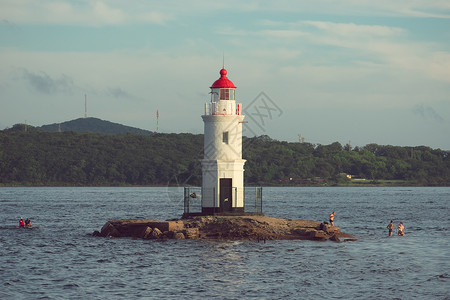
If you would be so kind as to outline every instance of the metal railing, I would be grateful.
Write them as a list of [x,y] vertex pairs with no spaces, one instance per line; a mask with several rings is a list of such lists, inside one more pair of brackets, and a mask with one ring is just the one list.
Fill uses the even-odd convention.
[[[191,187],[184,187],[184,213],[189,214],[202,213],[202,199],[203,193],[208,191],[203,191],[201,187]],[[262,214],[263,210],[262,199],[263,198],[262,187],[244,187],[244,213],[251,213]],[[233,187],[233,206],[236,207],[237,199],[237,188]]]
[[245,187],[244,192],[244,204],[245,212],[252,213],[256,213],[261,214],[263,211],[262,199],[263,199],[262,187]]
[[209,103],[205,103],[205,115],[241,115],[242,113],[242,105],[241,103],[235,104],[230,102],[222,103],[215,102],[211,102]]
[[198,213],[202,211],[202,203],[201,199],[202,195],[202,188],[200,187],[184,187],[184,212],[185,214],[194,213]]

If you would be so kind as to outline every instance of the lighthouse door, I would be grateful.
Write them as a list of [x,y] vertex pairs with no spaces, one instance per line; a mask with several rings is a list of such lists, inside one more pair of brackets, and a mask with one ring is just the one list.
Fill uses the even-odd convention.
[[232,211],[232,179],[230,178],[221,178],[220,181],[220,210],[223,212],[228,212]]

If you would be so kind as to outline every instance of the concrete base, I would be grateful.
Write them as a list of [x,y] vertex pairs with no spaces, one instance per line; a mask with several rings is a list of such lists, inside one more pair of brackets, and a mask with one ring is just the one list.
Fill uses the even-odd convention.
[[231,211],[223,212],[221,208],[217,207],[202,207],[202,215],[214,215],[227,213],[236,214],[244,214],[244,208],[242,207],[233,207]]
[[264,213],[246,212],[241,211],[243,212],[238,211],[232,212],[220,212],[212,213],[208,211],[208,212],[185,213],[182,215],[182,219],[190,218],[200,216],[264,216]]

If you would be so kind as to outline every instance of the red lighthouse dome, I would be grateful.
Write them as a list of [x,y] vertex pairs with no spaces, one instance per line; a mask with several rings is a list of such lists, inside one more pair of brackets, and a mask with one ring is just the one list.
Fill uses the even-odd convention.
[[220,71],[220,73],[221,77],[213,83],[211,87],[209,88],[234,88],[235,90],[236,86],[232,83],[234,82],[231,81],[226,77],[227,73],[226,69],[222,68]]

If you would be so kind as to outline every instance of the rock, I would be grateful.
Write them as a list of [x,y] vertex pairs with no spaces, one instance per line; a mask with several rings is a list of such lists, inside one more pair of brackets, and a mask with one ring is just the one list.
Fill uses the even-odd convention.
[[94,236],[101,237],[105,237],[97,230],[95,230],[92,235]]
[[173,239],[175,234],[175,231],[171,230],[169,231],[164,231],[163,233],[164,237],[169,239]]
[[332,241],[339,242],[337,243],[341,242],[339,238],[335,235],[331,236],[329,239]]
[[185,238],[188,239],[198,239],[199,237],[199,228],[187,228],[185,231]]
[[148,236],[147,238],[152,239],[157,239],[161,237],[162,237],[163,233],[157,228],[154,228]]
[[101,231],[101,235],[105,237],[109,236],[112,237],[120,237],[121,235],[119,231],[109,222],[108,222],[102,227]]
[[310,232],[310,237],[315,240],[326,240],[329,236],[324,231],[318,230],[320,231],[315,230]]
[[174,239],[185,239],[185,235],[181,232],[176,232],[174,235]]
[[151,226],[146,226],[143,231],[141,235],[142,238],[144,239],[148,239],[153,229],[154,228],[149,227]]
[[324,222],[322,223],[321,223],[318,229],[322,230],[327,233],[331,234],[333,233],[340,232],[340,231],[339,227],[335,226],[333,226],[325,222]]
[[332,226],[324,222],[296,219],[282,219],[265,216],[197,216],[181,219],[175,219],[168,221],[160,221],[149,219],[142,219],[132,220],[128,219],[116,220],[110,220],[102,227],[101,232],[96,232],[92,234],[96,236],[113,237],[134,237],[146,239],[160,239],[164,238],[177,239],[217,239],[240,240],[277,240],[284,239],[317,240],[322,241],[331,238],[335,241],[345,241],[356,240],[354,236],[341,232],[337,226]]
[[311,228],[297,228],[293,230],[292,233],[295,234],[302,236],[310,236],[312,231],[316,232],[314,231],[317,231]]

